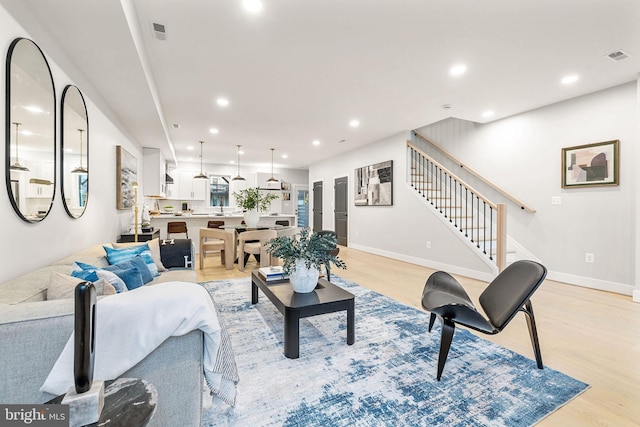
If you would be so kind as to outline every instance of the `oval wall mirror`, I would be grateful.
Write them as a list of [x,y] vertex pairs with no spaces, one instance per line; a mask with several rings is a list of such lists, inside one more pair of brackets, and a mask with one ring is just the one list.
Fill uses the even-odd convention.
[[56,102],[53,80],[49,66],[42,52],[34,42],[28,39],[20,38],[12,42],[8,51],[6,65],[6,121],[5,125],[6,147],[5,164],[7,191],[15,212],[24,220],[32,223],[42,221],[50,212],[55,193],[56,150],[55,145],[56,119]]
[[60,156],[61,184],[63,203],[68,215],[74,218],[79,218],[84,212],[86,208],[88,197],[89,160],[89,135],[87,111],[83,96],[77,86],[67,85],[63,91],[61,103],[61,152]]

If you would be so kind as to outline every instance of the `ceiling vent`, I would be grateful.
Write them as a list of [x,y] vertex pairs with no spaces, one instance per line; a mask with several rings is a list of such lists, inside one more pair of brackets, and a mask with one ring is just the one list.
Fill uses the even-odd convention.
[[153,28],[155,36],[158,40],[162,40],[162,41],[166,40],[166,35],[165,26],[162,24],[157,23],[153,22]]
[[627,53],[621,50],[618,50],[613,52],[606,55],[608,58],[615,62],[617,62],[621,61],[630,57]]

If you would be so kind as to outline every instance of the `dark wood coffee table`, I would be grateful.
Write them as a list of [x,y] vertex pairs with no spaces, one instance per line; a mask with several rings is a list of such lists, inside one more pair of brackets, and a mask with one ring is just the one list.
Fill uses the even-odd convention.
[[295,293],[288,280],[266,282],[255,269],[252,273],[252,304],[256,304],[258,300],[258,287],[284,316],[284,355],[288,358],[299,358],[299,320],[302,318],[346,310],[347,314],[347,345],[353,345],[355,338],[354,295],[347,291],[323,279],[319,279],[317,287],[312,293]]

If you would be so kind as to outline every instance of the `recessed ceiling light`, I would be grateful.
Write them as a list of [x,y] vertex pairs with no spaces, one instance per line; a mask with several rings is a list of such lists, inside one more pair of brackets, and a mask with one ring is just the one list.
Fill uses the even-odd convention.
[[288,157],[288,155],[286,154],[282,154],[282,156],[280,156],[284,159],[287,159]]
[[566,85],[569,84],[575,83],[579,78],[579,76],[575,74],[571,75],[568,75],[564,77],[561,79],[561,83]]
[[467,66],[463,64],[459,64],[450,68],[450,74],[454,76],[459,76],[463,74],[467,71]]
[[220,131],[216,128],[210,128],[209,131],[211,134],[218,134],[219,132]]
[[491,110],[487,110],[482,113],[482,116],[486,118],[494,116],[495,112]]
[[261,11],[263,7],[262,1],[260,0],[243,0],[243,6],[246,11],[253,13],[257,13]]
[[190,161],[193,161],[193,159],[194,158],[190,157],[189,156],[188,161],[192,162]]
[[360,122],[356,119],[354,119],[349,122],[350,127],[357,128],[360,124]]
[[238,152],[239,155],[243,155],[244,153],[244,151],[240,150]]
[[195,148],[192,146],[187,146],[186,149],[188,150],[192,150]]
[[229,100],[221,97],[216,100],[217,105],[224,107],[228,106],[229,104]]
[[231,161],[230,159],[229,164],[234,164],[235,163],[232,159]]
[[320,145],[320,141],[319,140],[315,140],[311,143],[316,146]]

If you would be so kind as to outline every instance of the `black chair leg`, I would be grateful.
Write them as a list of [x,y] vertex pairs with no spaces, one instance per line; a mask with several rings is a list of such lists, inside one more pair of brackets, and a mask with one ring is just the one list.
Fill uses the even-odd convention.
[[455,329],[455,324],[451,320],[447,319],[443,319],[442,324],[442,328],[441,341],[438,362],[437,380],[440,381],[441,377],[451,344]]
[[428,331],[429,332],[431,332],[433,326],[435,322],[437,316],[433,313],[431,313],[430,316]]
[[538,338],[536,324],[531,301],[529,299],[525,304],[525,306],[522,310],[525,314],[530,335],[537,364],[538,369],[543,369],[543,364],[542,360],[541,351]]

